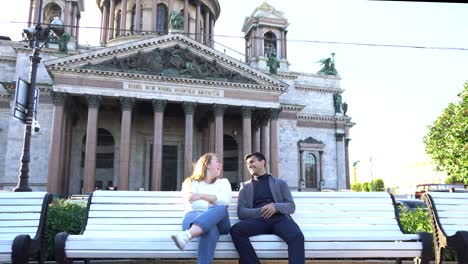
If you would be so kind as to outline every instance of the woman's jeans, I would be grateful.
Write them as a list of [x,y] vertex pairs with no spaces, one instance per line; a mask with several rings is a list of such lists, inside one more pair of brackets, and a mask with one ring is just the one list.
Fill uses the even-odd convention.
[[199,226],[203,231],[202,235],[199,237],[198,246],[198,251],[197,264],[210,264],[212,261],[217,242],[220,234],[228,234],[231,226],[227,209],[227,207],[223,205],[214,205],[209,207],[207,211],[192,211],[187,213],[184,217],[182,224],[182,230],[186,230],[190,228],[192,224]]

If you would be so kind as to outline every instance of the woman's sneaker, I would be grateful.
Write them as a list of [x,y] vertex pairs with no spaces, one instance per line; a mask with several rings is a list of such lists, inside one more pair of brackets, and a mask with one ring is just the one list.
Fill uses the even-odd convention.
[[188,230],[184,230],[186,231],[183,231],[173,235],[171,235],[172,240],[174,241],[177,247],[181,250],[183,250],[190,241],[191,235],[189,231]]

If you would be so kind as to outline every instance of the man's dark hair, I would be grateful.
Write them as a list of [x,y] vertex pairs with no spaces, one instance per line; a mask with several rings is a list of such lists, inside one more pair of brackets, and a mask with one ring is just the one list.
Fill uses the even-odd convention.
[[245,154],[244,160],[246,160],[252,157],[253,156],[254,156],[260,161],[264,160],[266,163],[266,160],[264,154],[260,152],[252,152],[254,153],[250,153],[246,155]]

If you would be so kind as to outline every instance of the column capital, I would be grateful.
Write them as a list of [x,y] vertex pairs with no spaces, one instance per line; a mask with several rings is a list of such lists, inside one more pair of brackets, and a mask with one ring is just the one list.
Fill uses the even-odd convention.
[[270,114],[269,116],[271,120],[277,120],[281,111],[281,109],[279,109],[271,108],[273,109],[269,109],[269,114]]
[[183,108],[186,115],[193,114],[194,114],[194,111],[197,105],[196,103],[192,102],[183,102]]
[[120,100],[121,109],[124,110],[132,110],[133,107],[135,103],[135,98],[123,97],[121,97]]
[[102,100],[102,97],[97,95],[88,95],[86,96],[88,103],[88,107],[99,107],[100,104]]
[[67,95],[65,93],[57,92],[51,92],[52,101],[55,107],[56,106],[63,106]]
[[164,112],[165,108],[167,104],[167,101],[165,100],[152,100],[152,103],[154,112]]
[[252,113],[254,109],[254,107],[244,106],[241,107],[242,117],[245,118],[252,117]]
[[215,116],[223,116],[224,114],[224,112],[227,107],[226,105],[215,104],[213,105],[214,111]]

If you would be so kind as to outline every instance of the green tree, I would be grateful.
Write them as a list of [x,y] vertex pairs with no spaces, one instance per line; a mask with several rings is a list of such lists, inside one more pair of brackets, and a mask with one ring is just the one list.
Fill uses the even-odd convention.
[[429,128],[429,133],[423,138],[426,145],[426,152],[436,164],[436,170],[440,171],[444,171],[454,180],[468,184],[468,82],[464,85],[464,90],[458,95],[460,100],[455,103],[450,103],[440,116],[434,122]]
[[351,189],[357,192],[361,192],[363,191],[362,188],[362,184],[360,183],[354,183],[351,187]]

